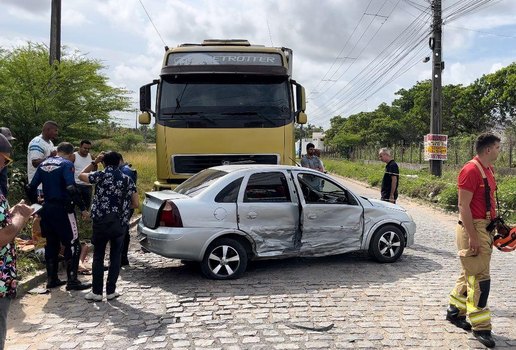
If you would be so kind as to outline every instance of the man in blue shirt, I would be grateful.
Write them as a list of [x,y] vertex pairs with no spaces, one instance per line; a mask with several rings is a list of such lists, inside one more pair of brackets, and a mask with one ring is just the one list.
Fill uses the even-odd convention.
[[81,248],[79,240],[78,230],[74,208],[74,204],[78,206],[85,220],[89,215],[76,187],[74,177],[74,166],[70,159],[73,153],[73,145],[62,141],[57,148],[57,156],[48,157],[39,165],[29,186],[29,197],[33,203],[37,201],[38,187],[42,183],[44,198],[43,208],[40,212],[42,236],[46,237],[45,257],[47,272],[47,288],[59,287],[65,283],[58,278],[58,257],[61,243],[64,247],[64,255],[67,271],[66,290],[83,290],[89,288],[92,284],[83,284],[78,280],[77,275]]

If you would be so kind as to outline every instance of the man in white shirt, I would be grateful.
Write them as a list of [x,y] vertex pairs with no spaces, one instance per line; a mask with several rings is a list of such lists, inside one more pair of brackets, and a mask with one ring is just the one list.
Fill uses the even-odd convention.
[[[84,182],[79,179],[79,175],[82,171],[86,167],[94,162],[90,152],[92,145],[89,140],[82,140],[80,144],[79,151],[73,153],[72,160],[74,164],[75,172],[74,176],[75,178],[76,186],[81,196],[83,201],[88,208],[91,204],[92,192],[92,185]],[[97,166],[95,163],[93,170],[97,170]]]
[[28,182],[30,183],[35,173],[38,166],[47,158],[51,156],[56,156],[57,152],[52,141],[58,136],[58,126],[56,122],[52,121],[46,121],[43,126],[42,134],[35,137],[31,140],[28,146],[27,161],[27,168]]

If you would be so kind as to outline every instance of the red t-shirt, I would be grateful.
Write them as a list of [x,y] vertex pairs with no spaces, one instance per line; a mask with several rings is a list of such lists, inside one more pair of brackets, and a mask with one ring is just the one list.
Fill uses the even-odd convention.
[[[473,193],[473,196],[470,205],[473,219],[486,219],[486,211],[485,188],[483,179],[480,171],[474,163],[468,162],[462,168],[458,176],[458,189],[466,190]],[[496,216],[496,207],[495,196],[496,184],[494,175],[491,169],[484,166],[476,156],[475,158],[482,166],[486,175],[490,189],[491,211],[490,209],[492,219]]]

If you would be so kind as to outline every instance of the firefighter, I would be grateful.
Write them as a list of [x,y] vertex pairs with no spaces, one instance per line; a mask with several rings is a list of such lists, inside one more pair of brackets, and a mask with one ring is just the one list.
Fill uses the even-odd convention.
[[58,278],[58,257],[61,243],[64,247],[64,252],[67,274],[66,290],[82,290],[90,288],[91,284],[83,284],[78,280],[77,275],[81,248],[78,235],[78,231],[74,208],[74,203],[80,208],[83,218],[87,219],[89,215],[79,193],[76,188],[74,177],[74,167],[70,159],[73,153],[73,147],[70,143],[62,142],[57,146],[57,156],[51,156],[45,159],[38,167],[28,189],[29,197],[33,203],[37,201],[38,186],[42,184],[44,196],[43,208],[40,212],[41,218],[41,228],[43,236],[46,237],[45,258],[47,273],[47,288],[59,287],[65,283]]
[[450,304],[447,310],[447,320],[465,330],[473,329],[473,334],[479,342],[488,347],[494,347],[495,343],[491,334],[491,314],[487,304],[490,288],[490,263],[492,251],[493,232],[488,231],[487,227],[496,216],[495,207],[495,195],[496,185],[492,165],[497,158],[500,151],[500,138],[491,133],[485,133],[478,136],[475,145],[477,155],[470,161],[464,165],[458,176],[458,203],[460,219],[456,228],[456,240],[461,266],[461,272],[454,288],[450,294]]

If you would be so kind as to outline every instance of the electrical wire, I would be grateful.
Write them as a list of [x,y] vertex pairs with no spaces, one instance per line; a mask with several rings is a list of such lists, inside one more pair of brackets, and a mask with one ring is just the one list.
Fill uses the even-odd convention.
[[164,46],[167,46],[160,33],[154,23],[148,12],[143,3],[142,0],[138,0],[140,3],[146,14],[148,18],[155,30],[158,35]]
[[[421,21],[421,18],[430,17],[427,13],[422,13],[396,38],[373,60],[342,88],[334,95],[329,100],[331,101],[329,105],[325,105],[325,110],[335,111],[344,106],[362,93],[373,88],[375,83],[378,83],[380,78],[383,78],[394,65],[399,64],[409,53],[415,43],[420,43],[428,34],[428,30],[423,30],[424,24],[428,25],[427,21]],[[345,95],[339,99],[335,99],[335,97],[351,87],[355,90],[356,85],[352,85],[353,81],[358,81],[358,86],[362,88],[359,92],[359,94],[355,94],[350,97]],[[329,116],[323,117],[319,111],[323,108],[320,107],[316,110],[314,119],[325,120]]]
[[[332,63],[330,67],[313,89],[315,91],[318,89],[319,85],[325,81],[327,76],[333,68],[338,60],[340,56],[341,58],[343,53],[348,43],[353,36],[363,19],[364,19],[367,12],[373,0],[370,0],[367,6],[360,19],[353,30],[351,34],[347,39],[344,45],[341,50]],[[308,96],[307,98],[308,98],[315,92],[311,92]],[[337,67],[337,72],[340,67],[340,65],[338,69]],[[342,66],[343,62],[341,65]]]

